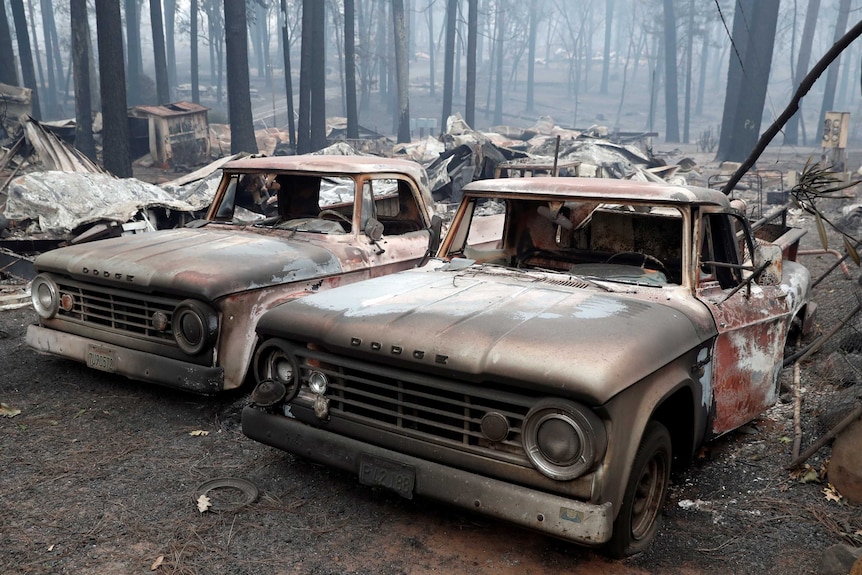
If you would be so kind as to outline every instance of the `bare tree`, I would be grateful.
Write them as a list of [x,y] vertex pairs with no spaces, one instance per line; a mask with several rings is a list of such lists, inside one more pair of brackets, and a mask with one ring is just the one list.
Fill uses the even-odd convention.
[[53,9],[50,0],[40,0],[43,36],[45,44],[47,84],[43,84],[43,93],[45,104],[45,116],[50,118],[58,116],[58,108],[59,86],[62,82],[63,75],[62,70],[62,64],[59,60],[59,48],[55,49],[54,44],[56,37],[56,28],[53,15]]
[[129,150],[129,133],[126,96],[125,71],[123,60],[122,25],[120,16],[119,3],[115,0],[95,0],[98,44],[103,125],[103,164],[106,170],[118,177],[125,178],[132,176],[132,171]]
[[722,188],[722,192],[729,195],[746,172],[750,169],[772,140],[785,125],[790,118],[798,112],[800,102],[821,75],[838,56],[853,42],[862,34],[862,20],[860,20],[831,47],[800,82],[799,86],[793,95],[790,102],[779,116],[760,137],[750,153]]
[[126,65],[128,73],[127,78],[127,93],[129,97],[129,105],[136,105],[142,103],[141,94],[142,96],[141,77],[143,75],[139,19],[138,14],[138,0],[124,0],[126,28],[127,61]]
[[674,0],[663,0],[664,43],[665,65],[665,82],[666,142],[679,142],[679,120],[677,62],[677,38]]
[[223,5],[219,0],[199,0],[207,16],[207,39],[210,55],[210,76],[211,82],[215,79],[216,101],[219,106],[223,101],[224,48],[224,41],[225,31]]
[[779,0],[737,0],[737,9],[734,15],[733,30],[733,41],[734,51],[728,70],[728,82],[717,157],[718,161],[740,161],[756,142],[759,134],[771,66],[779,4]]
[[[806,15],[793,81],[794,90],[798,90],[801,80],[807,69],[810,60],[811,52],[818,16],[821,0],[809,0],[807,6]],[[794,114],[788,121],[784,131],[786,143],[793,145],[798,143],[798,135],[801,117],[799,114]]]
[[246,19],[246,5],[244,0],[224,0],[224,10],[229,118],[231,133],[231,153],[247,152],[258,153],[254,132],[250,95],[248,56],[247,47],[248,43]]
[[[528,41],[528,69],[527,76],[526,109],[527,112],[533,112],[534,108],[535,57],[536,45],[536,38],[539,18],[537,0],[531,0],[530,5]],[[612,0],[608,0],[612,5]]]
[[[826,83],[824,87],[824,94],[820,112],[818,125],[822,126],[827,112],[832,110],[834,104],[836,87],[838,76],[840,60],[840,55],[833,64],[827,69]],[[834,32],[834,37],[833,42],[838,42],[845,33],[848,21],[851,0],[840,0],[837,19]]]
[[23,0],[10,0],[18,47],[19,58],[24,86],[32,90],[31,97],[31,116],[36,119],[41,119],[41,112],[32,54],[30,46],[30,40],[24,8]]
[[[34,1],[28,0],[27,5],[28,12],[31,49],[37,73],[40,88],[44,88],[47,82],[44,71],[41,59],[41,55],[42,51],[39,44],[39,36],[36,29],[36,18],[34,8]],[[44,108],[44,97],[39,99],[43,102],[42,108]]]
[[396,67],[396,76],[398,107],[397,140],[400,143],[410,141],[410,118],[408,85],[409,87],[409,67],[407,51],[407,32],[405,22],[403,0],[392,0],[392,9]]
[[177,13],[177,0],[165,0],[164,7],[165,41],[166,45],[167,71],[169,92],[177,86],[176,50],[175,39],[175,24]]
[[200,95],[198,53],[198,0],[190,0],[190,40],[191,52],[190,56],[192,100],[195,103],[200,103]]
[[87,6],[86,0],[70,0],[71,42],[72,61],[74,72],[74,85],[76,112],[75,148],[92,160],[96,161],[96,151],[92,128],[92,109],[90,93],[89,33]]
[[465,121],[469,126],[474,127],[475,115],[476,93],[477,60],[478,28],[478,0],[468,0],[468,31],[467,54],[467,71],[465,105]]
[[506,6],[504,0],[499,0],[497,6],[496,19],[497,23],[496,28],[496,46],[495,50],[496,56],[495,101],[493,121],[496,125],[502,124],[503,120],[503,63],[504,59],[503,55],[505,28],[505,22]]
[[281,0],[282,24],[282,46],[286,96],[288,120],[289,144],[293,150],[297,150],[296,136],[294,118],[294,109],[293,90],[291,66],[290,47],[290,39],[288,31],[288,25],[286,0]]
[[356,62],[355,29],[355,0],[344,0],[344,43],[345,65],[345,92],[347,127],[347,137],[353,139],[358,138],[358,116],[356,90]]
[[313,6],[316,0],[302,0],[302,35],[301,42],[299,104],[297,144],[297,151],[301,154],[312,152],[311,141],[311,110],[312,104],[311,93],[312,44],[313,24]]
[[429,93],[432,97],[436,95],[436,45],[434,41],[434,29],[433,6],[436,0],[429,0],[425,10],[425,14],[428,32],[429,74]]
[[444,54],[444,73],[443,96],[441,130],[445,130],[446,123],[449,117],[452,113],[453,97],[454,63],[456,27],[457,20],[458,0],[447,0],[446,9],[445,43]]
[[5,0],[0,0],[0,53],[9,55],[8,57],[0,58],[0,83],[3,83],[14,86],[18,86],[18,77],[17,70],[13,56],[13,48],[10,29],[6,11]]
[[600,93],[605,96],[608,92],[609,75],[612,29],[614,6],[614,0],[605,0],[605,28],[602,73],[600,88]]
[[378,13],[376,38],[377,42],[377,71],[379,94],[381,103],[388,107],[390,103],[389,72],[390,65],[389,60],[389,56],[390,52],[388,38],[391,27],[388,24],[387,12],[388,0],[376,0]]
[[325,92],[326,82],[325,25],[325,5],[321,2],[313,2],[312,35],[312,51],[313,55],[311,77],[311,95],[313,102],[311,113],[311,145],[313,150],[319,150],[326,147],[326,96]]
[[689,143],[690,131],[691,101],[692,84],[693,62],[693,56],[695,29],[695,0],[689,0],[688,9],[688,16],[686,40],[685,65],[684,109],[683,130],[683,143]]
[[162,17],[161,0],[149,0],[152,35],[156,78],[157,98],[159,104],[164,104],[170,101],[166,58],[165,49],[165,40]]

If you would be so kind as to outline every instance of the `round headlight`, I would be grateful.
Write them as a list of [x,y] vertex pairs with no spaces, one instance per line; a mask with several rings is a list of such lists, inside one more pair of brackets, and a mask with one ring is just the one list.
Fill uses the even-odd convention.
[[278,400],[292,401],[298,391],[300,382],[299,373],[299,365],[287,342],[277,339],[270,339],[263,342],[257,349],[253,363],[255,378],[259,385],[268,382],[274,382],[285,389],[285,395]]
[[603,456],[607,445],[607,440],[604,427],[596,414],[590,410],[574,403],[565,401],[545,400],[533,407],[525,418],[522,434],[523,447],[530,460],[539,471],[555,480],[570,480],[584,474]]
[[172,321],[172,332],[180,348],[189,355],[196,355],[211,347],[215,342],[218,331],[218,317],[214,310],[207,305],[193,300],[185,300],[178,305],[173,314]]
[[31,300],[34,308],[40,317],[47,319],[54,317],[58,311],[60,303],[59,291],[57,285],[51,278],[44,274],[39,274],[33,280],[31,286]]
[[318,395],[322,395],[326,393],[328,382],[327,376],[323,373],[319,371],[314,371],[309,374],[308,384],[311,391]]

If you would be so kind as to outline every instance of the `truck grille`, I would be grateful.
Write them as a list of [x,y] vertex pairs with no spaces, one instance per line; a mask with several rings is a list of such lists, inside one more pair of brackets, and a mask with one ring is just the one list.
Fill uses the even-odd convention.
[[[522,465],[529,465],[521,443],[521,431],[524,418],[535,399],[493,388],[433,377],[420,373],[360,362],[347,358],[311,351],[299,349],[297,353],[300,364],[303,383],[307,383],[310,371],[322,371],[329,379],[327,395],[330,416],[354,424],[382,429],[420,440]],[[509,433],[503,441],[492,442],[481,431],[482,417],[493,412],[503,415],[509,423]]]
[[[71,295],[73,303],[70,311],[60,310],[61,317],[68,321],[163,343],[173,343],[174,339],[171,329],[172,312],[180,301],[172,299],[114,289],[60,278],[57,283],[61,294]],[[167,318],[167,327],[164,331],[153,328],[152,319],[155,312],[162,312]]]

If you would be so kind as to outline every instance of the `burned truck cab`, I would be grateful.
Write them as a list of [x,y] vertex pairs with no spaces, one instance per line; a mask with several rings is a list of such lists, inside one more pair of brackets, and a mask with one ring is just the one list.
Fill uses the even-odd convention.
[[424,170],[414,162],[373,157],[332,156],[250,157],[228,162],[207,216],[184,227],[69,246],[39,255],[34,264],[39,274],[32,283],[32,300],[40,321],[28,328],[27,343],[37,351],[78,361],[92,368],[140,380],[209,395],[242,386],[257,340],[255,329],[258,319],[274,305],[333,287],[414,267],[433,250],[440,231],[434,227],[433,203]]

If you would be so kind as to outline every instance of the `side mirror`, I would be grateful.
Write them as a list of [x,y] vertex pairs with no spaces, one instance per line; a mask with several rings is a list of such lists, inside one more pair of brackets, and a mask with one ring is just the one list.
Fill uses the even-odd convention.
[[384,227],[380,221],[372,217],[365,224],[364,233],[372,242],[376,242],[382,239]]
[[755,279],[758,284],[765,286],[772,286],[777,285],[781,282],[782,272],[783,252],[779,246],[772,244],[759,245],[755,248],[754,263],[755,269],[761,270]]
[[443,219],[437,215],[433,215],[430,229],[430,233],[428,249],[428,254],[431,256],[435,255],[441,243]]

